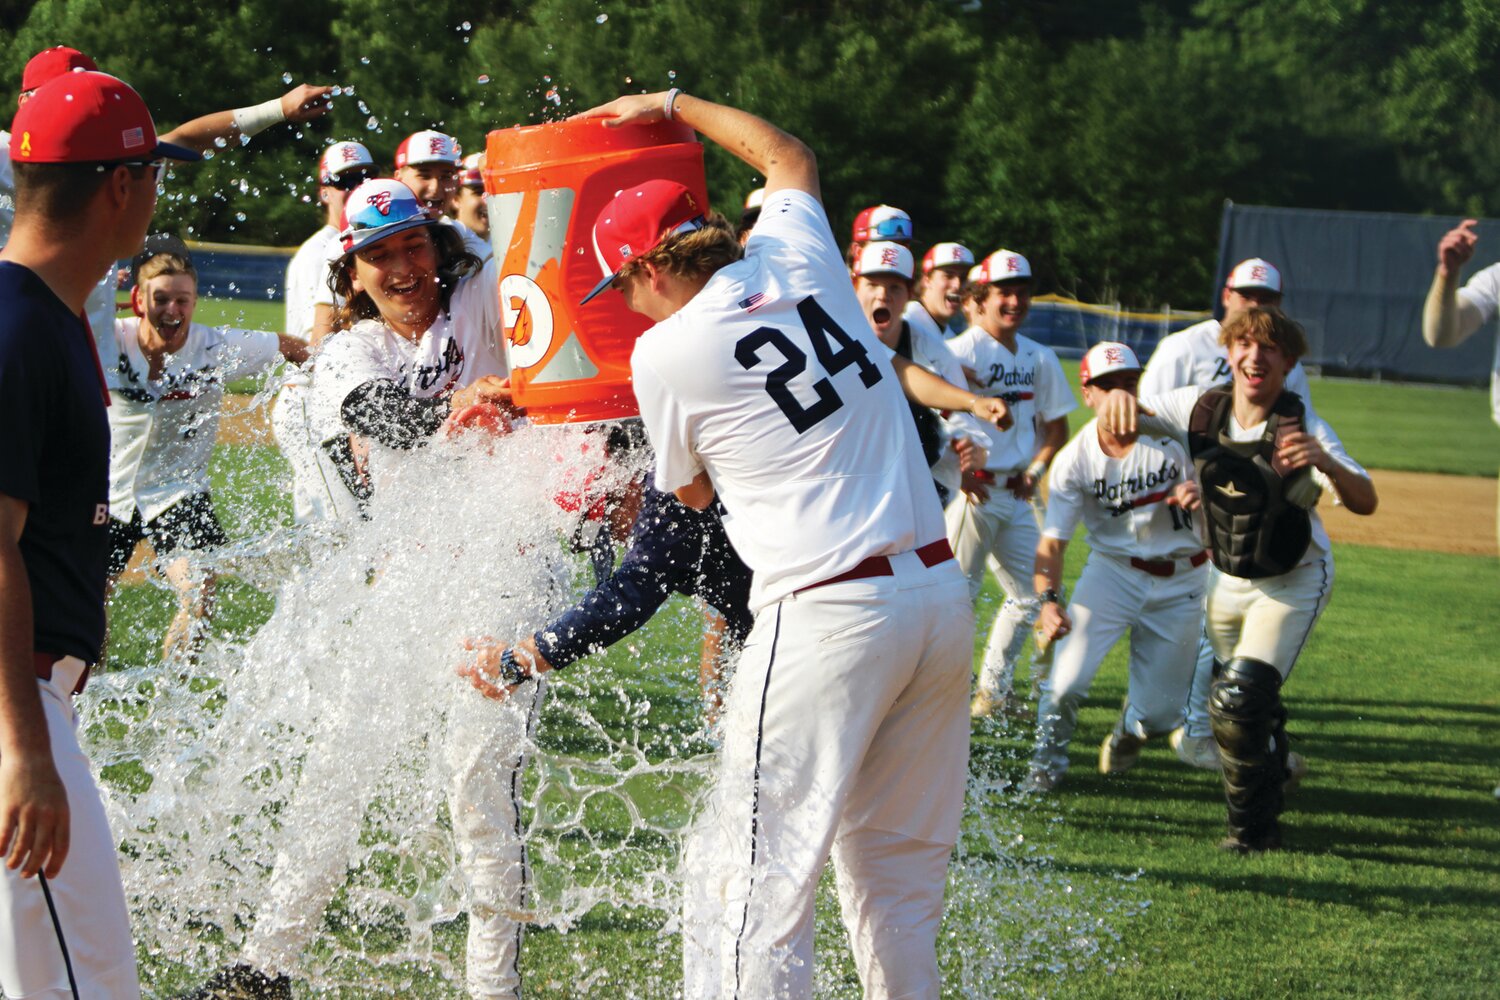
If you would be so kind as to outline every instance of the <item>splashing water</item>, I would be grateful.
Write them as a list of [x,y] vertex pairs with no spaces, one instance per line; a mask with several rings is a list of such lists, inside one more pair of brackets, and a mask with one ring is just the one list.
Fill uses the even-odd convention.
[[[96,677],[84,705],[88,751],[102,770],[148,996],[164,996],[250,950],[293,971],[302,995],[452,995],[431,981],[463,982],[463,938],[446,929],[470,904],[448,805],[456,758],[495,744],[532,753],[520,790],[524,835],[533,871],[527,921],[567,932],[600,907],[627,912],[651,930],[594,958],[584,939],[571,951],[571,968],[548,967],[534,986],[565,995],[679,996],[677,856],[712,764],[695,690],[699,610],[686,603],[654,624],[637,677],[586,661],[552,677],[535,736],[516,724],[516,704],[487,702],[454,673],[463,636],[491,635],[508,642],[533,631],[586,586],[559,543],[578,522],[554,502],[596,464],[580,457],[580,428],[534,428],[500,439],[442,441],[406,456],[378,488],[370,521],[327,529],[275,529],[215,553],[209,567],[276,596],[276,610],[251,638],[211,641],[193,666],[135,667]],[[1073,884],[1041,848],[1021,837],[1022,816],[992,760],[975,760],[962,839],[950,872],[940,951],[947,997],[991,997],[1021,993],[1038,970],[1056,977],[1104,961],[1119,949],[1117,923],[1145,906]],[[818,997],[860,995],[827,878],[819,894]],[[597,485],[617,486],[627,470],[613,469]]]

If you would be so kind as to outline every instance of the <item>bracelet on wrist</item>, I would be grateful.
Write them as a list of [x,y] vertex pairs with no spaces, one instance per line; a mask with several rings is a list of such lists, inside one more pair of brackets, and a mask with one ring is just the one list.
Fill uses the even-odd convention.
[[675,102],[680,94],[680,88],[673,87],[667,91],[663,104],[663,110],[664,118],[669,121],[674,120],[675,108]]
[[1045,473],[1048,467],[1046,462],[1038,460],[1033,462],[1025,469],[1025,475],[1034,480],[1039,480]]
[[522,666],[516,658],[513,650],[508,648],[500,655],[499,678],[507,686],[513,687],[531,679],[533,675],[530,670]]

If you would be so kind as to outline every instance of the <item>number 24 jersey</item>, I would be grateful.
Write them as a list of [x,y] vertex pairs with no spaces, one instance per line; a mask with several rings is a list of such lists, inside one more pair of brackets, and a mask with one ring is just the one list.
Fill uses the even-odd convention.
[[743,259],[720,270],[686,306],[642,335],[632,357],[634,387],[657,458],[656,486],[666,492],[686,485],[706,470],[728,512],[724,525],[736,550],[754,572],[752,611],[848,570],[868,556],[903,552],[945,537],[941,509],[887,348],[875,338],[856,299],[848,272],[821,205],[804,191],[784,190],[768,195]]

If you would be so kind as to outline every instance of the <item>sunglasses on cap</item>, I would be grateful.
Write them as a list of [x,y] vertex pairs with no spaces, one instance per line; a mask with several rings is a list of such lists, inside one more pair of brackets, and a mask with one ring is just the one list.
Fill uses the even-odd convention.
[[882,241],[900,241],[910,239],[912,235],[910,221],[900,218],[888,218],[872,224],[869,228],[869,242]]
[[351,191],[366,181],[378,176],[377,171],[356,169],[334,175],[331,179],[325,182],[325,186],[330,186],[343,191]]

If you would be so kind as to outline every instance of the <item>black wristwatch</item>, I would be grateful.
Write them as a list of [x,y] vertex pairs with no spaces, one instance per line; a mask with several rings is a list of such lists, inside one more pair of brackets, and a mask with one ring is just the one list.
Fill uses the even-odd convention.
[[499,679],[507,686],[513,687],[533,678],[532,673],[521,665],[516,658],[512,649],[507,648],[500,656]]
[[1039,604],[1044,605],[1048,603],[1060,603],[1060,592],[1055,588],[1048,588],[1039,595]]

